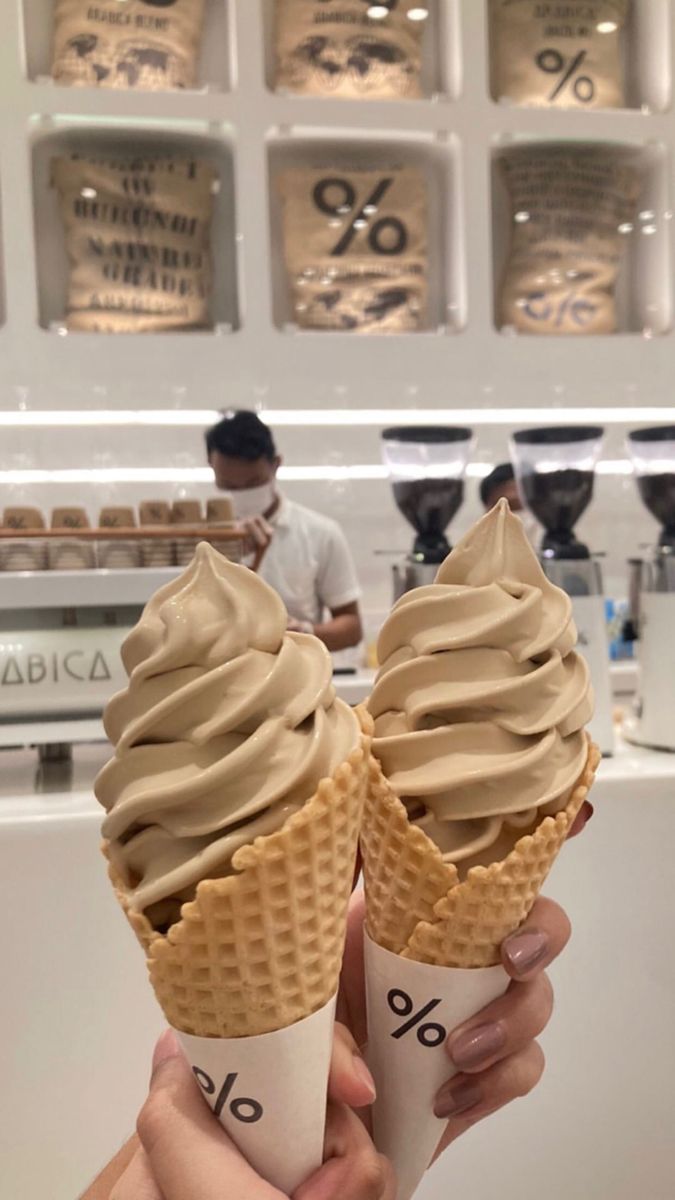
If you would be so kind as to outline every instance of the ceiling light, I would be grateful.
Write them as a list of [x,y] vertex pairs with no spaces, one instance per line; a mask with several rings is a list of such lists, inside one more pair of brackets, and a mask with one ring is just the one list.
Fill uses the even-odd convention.
[[421,21],[426,20],[429,14],[428,8],[420,7],[416,7],[409,10],[407,14],[408,19],[412,21]]
[[[196,484],[213,485],[213,473],[209,467],[181,468],[168,467],[164,468],[97,468],[46,470],[0,470],[0,484],[32,485],[43,484],[91,485],[96,484]],[[386,466],[378,464],[335,465],[323,463],[309,466],[282,466],[278,473],[279,480],[287,482],[315,482],[386,481],[391,477]],[[633,474],[633,464],[627,460],[601,460],[596,467],[597,474],[607,476],[629,476]],[[494,463],[476,461],[468,464],[466,474],[470,478],[484,478],[493,470]],[[550,469],[558,469],[560,464],[553,464]]]
[[[479,426],[528,426],[544,424],[583,424],[624,425],[646,423],[675,423],[675,407],[633,406],[627,407],[552,407],[541,408],[481,407],[458,409],[397,408],[393,409],[258,409],[258,415],[272,427],[363,427],[382,428],[388,425],[434,425],[443,424]],[[221,419],[225,413],[217,409],[121,410],[17,410],[0,412],[0,428],[126,427],[205,428]]]
[[596,27],[598,32],[604,34],[609,34],[618,31],[618,24],[610,20],[599,22]]
[[373,20],[384,19],[390,15],[390,11],[386,5],[373,4],[367,10],[367,16]]

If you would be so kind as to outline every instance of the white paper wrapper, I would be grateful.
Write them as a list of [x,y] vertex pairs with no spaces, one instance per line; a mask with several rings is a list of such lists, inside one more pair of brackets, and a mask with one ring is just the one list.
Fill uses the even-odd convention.
[[232,1039],[201,1038],[175,1031],[205,1097],[229,1135],[249,1162],[260,1175],[289,1196],[322,1165],[327,1085],[331,1054],[336,997],[318,1012],[288,1028],[258,1036]]
[[404,959],[380,947],[365,935],[365,960],[368,1020],[368,1063],[377,1086],[377,1099],[373,1107],[373,1128],[376,1147],[394,1166],[398,1181],[397,1200],[410,1200],[432,1159],[446,1123],[433,1115],[434,1098],[441,1085],[456,1072],[445,1050],[446,1035],[505,992],[510,981],[502,965],[472,970],[439,967]]

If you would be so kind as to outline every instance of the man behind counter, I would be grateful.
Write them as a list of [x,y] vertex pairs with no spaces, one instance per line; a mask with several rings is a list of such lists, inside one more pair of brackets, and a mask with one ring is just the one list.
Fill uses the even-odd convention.
[[[227,416],[205,434],[208,460],[214,472],[217,487],[231,494],[235,520],[247,522],[252,537],[265,551],[258,571],[262,578],[279,593],[288,610],[290,630],[315,633],[332,652],[356,645],[362,639],[362,626],[358,603],[360,591],[353,561],[344,533],[336,522],[290,500],[278,491],[276,478],[281,462],[270,430],[254,412],[239,410]],[[330,611],[330,619],[325,619],[326,610]]]

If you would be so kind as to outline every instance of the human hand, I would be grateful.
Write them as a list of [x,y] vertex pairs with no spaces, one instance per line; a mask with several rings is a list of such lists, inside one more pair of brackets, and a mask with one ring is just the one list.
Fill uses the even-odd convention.
[[[528,919],[502,946],[502,962],[512,981],[505,995],[451,1033],[446,1044],[449,1061],[458,1071],[438,1092],[434,1110],[437,1117],[449,1119],[438,1148],[437,1155],[479,1121],[532,1090],[541,1078],[544,1066],[544,1055],[536,1040],[549,1021],[553,1007],[553,990],[544,969],[562,952],[570,936],[570,924],[563,910],[551,900],[540,898],[536,902]],[[365,901],[363,892],[355,892],[352,898],[337,1015],[352,1031],[359,1046],[363,1048],[367,1041],[363,952]]]
[[263,516],[256,516],[244,519],[241,523],[244,531],[244,547],[245,553],[252,556],[251,569],[257,571],[268,548],[274,536],[274,529]]
[[[109,1200],[194,1200],[221,1200],[226,1193],[229,1200],[289,1200],[285,1195],[262,1179],[245,1160],[206,1105],[172,1032],[167,1030],[156,1047],[149,1096],[138,1118],[139,1145],[128,1167],[110,1193]],[[336,1028],[329,1084],[329,1099],[323,1167],[294,1193],[295,1200],[394,1200],[395,1188],[392,1169],[376,1152],[362,1123],[351,1110],[372,1103],[374,1092],[372,1081],[349,1032],[338,1024]]]

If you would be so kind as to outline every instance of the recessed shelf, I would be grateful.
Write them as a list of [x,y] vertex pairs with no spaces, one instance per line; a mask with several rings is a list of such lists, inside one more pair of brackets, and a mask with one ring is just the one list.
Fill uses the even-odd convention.
[[284,14],[279,20],[279,0],[262,0],[265,37],[265,69],[268,88],[316,100],[321,98],[332,99],[406,101],[443,95],[455,99],[461,91],[461,68],[458,0],[427,0],[423,5],[414,0],[386,0],[385,4],[362,7],[361,0],[343,5],[341,11],[332,15],[323,4],[308,5],[304,0],[283,0]]
[[505,333],[557,336],[612,333],[639,333],[649,337],[669,331],[672,323],[670,167],[669,153],[663,145],[610,142],[543,141],[522,138],[504,140],[494,148],[492,162],[494,321]]
[[[218,188],[212,198],[211,245],[213,281],[206,325],[220,332],[230,332],[239,326],[234,188],[234,152],[231,128],[225,126],[216,132],[212,126],[195,122],[188,130],[185,122],[176,128],[148,124],[118,125],[86,123],[63,117],[53,121],[36,120],[32,130],[33,185],[39,319],[41,327],[62,333],[66,328],[67,297],[71,267],[59,195],[53,181],[53,160],[75,154],[83,158],[131,162],[173,156],[177,159],[206,161],[213,169]],[[126,216],[116,231],[114,214],[102,221],[99,241],[119,243],[120,254],[131,245],[135,264],[142,260],[143,238],[137,234],[136,210],[142,223],[142,197],[134,196],[132,191]],[[144,286],[168,293],[181,282],[176,275],[172,285],[148,278]],[[87,221],[78,249],[80,264],[87,253]],[[129,184],[151,186],[140,172]],[[105,276],[92,274],[92,283],[105,288]],[[95,194],[95,188],[84,188],[86,192]],[[110,278],[113,290],[117,275]],[[187,196],[185,204],[196,203]],[[163,249],[155,236],[156,248]],[[194,215],[187,210],[187,221]]]
[[533,0],[486,0],[490,38],[491,94],[495,101],[518,105],[544,107],[551,110],[636,109],[646,112],[664,112],[670,107],[672,95],[671,0],[601,0],[594,4],[561,5],[541,4]]
[[[97,63],[93,27],[100,26],[102,36],[107,36],[111,27],[109,9],[117,7],[129,24],[129,36],[120,37],[123,53],[113,69],[118,79],[124,80],[140,94],[144,88],[154,91],[170,90],[170,82],[163,88],[163,79],[169,79],[172,66],[167,48],[168,40],[161,27],[171,19],[165,8],[148,4],[148,14],[122,14],[122,5],[101,5],[108,22],[86,20],[86,30],[77,30],[77,21],[69,20],[73,27],[70,51],[76,73],[81,76],[83,86],[96,87],[97,75],[108,68]],[[233,53],[233,21],[232,0],[205,0],[202,33],[196,67],[195,90],[228,91],[233,85],[234,72]],[[29,80],[43,82],[51,79],[54,23],[58,0],[22,0],[22,8],[26,75]],[[143,20],[146,24],[137,30],[133,21]],[[153,32],[152,22],[159,23],[160,34]]]
[[329,137],[314,130],[296,130],[276,133],[269,141],[269,173],[274,321],[283,330],[377,334],[459,331],[467,320],[461,229],[461,153],[457,139],[428,137],[391,139],[376,132]]

